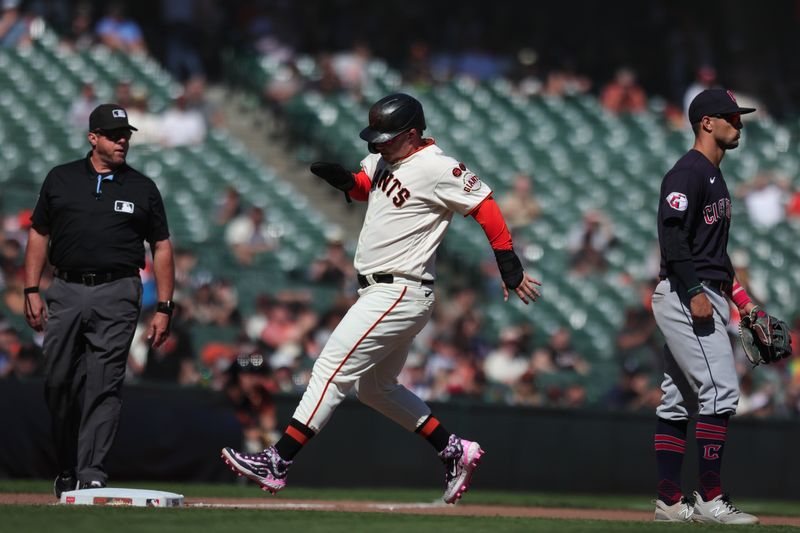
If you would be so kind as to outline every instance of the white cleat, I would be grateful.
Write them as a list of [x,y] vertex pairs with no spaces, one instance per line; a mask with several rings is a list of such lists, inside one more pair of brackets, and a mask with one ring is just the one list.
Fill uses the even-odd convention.
[[755,516],[738,510],[732,503],[727,494],[722,494],[714,498],[707,502],[703,500],[697,492],[694,492],[695,503],[694,508],[695,511],[692,519],[697,522],[744,525],[747,524],[759,524],[759,519]]
[[682,496],[681,500],[671,505],[668,504],[659,499],[655,500],[655,512],[654,521],[673,522],[691,522],[694,514],[694,502],[688,498]]

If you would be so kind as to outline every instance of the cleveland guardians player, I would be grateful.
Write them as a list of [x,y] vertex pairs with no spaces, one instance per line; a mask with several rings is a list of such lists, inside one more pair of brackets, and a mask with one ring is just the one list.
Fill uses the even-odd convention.
[[[659,476],[655,514],[656,521],[694,521],[733,524],[758,524],[757,517],[737,510],[722,490],[720,475],[729,417],[735,413],[739,397],[739,387],[732,349],[726,328],[730,319],[729,297],[744,315],[755,306],[735,278],[727,248],[732,209],[730,195],[720,165],[726,151],[738,147],[742,127],[741,115],[755,110],[739,106],[731,92],[722,88],[702,91],[691,103],[688,114],[695,136],[694,145],[665,176],[661,186],[658,213],[658,231],[661,254],[661,280],[653,293],[652,306],[656,321],[665,338],[663,396],[657,411],[658,422],[654,440]],[[699,490],[690,498],[683,497],[680,472],[685,451],[688,419],[695,416],[697,420],[695,436],[699,458]]]
[[359,400],[406,428],[421,435],[434,447],[446,468],[444,502],[455,503],[469,487],[471,476],[484,452],[478,443],[452,435],[419,398],[396,381],[405,363],[411,342],[428,321],[434,305],[435,253],[455,212],[475,218],[486,233],[497,258],[505,300],[511,289],[526,304],[539,298],[538,281],[527,275],[512,247],[511,237],[489,187],[462,163],[444,154],[431,138],[422,137],[426,124],[421,103],[407,94],[392,94],[376,102],[369,111],[369,126],[359,133],[371,153],[361,162],[361,170],[355,174],[334,163],[314,163],[310,171],[356,200],[369,202],[354,259],[360,287],[359,298],[337,326],[315,364],[309,384],[282,438],[273,446],[253,455],[225,447],[221,454],[230,467],[274,494],[285,486],[287,472],[299,450],[324,427],[349,390],[354,387]]

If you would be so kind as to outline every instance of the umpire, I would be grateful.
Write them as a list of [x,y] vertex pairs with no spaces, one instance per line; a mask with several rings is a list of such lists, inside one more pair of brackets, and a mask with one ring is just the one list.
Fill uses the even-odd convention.
[[[155,183],[125,163],[132,131],[125,110],[116,104],[101,104],[90,114],[88,140],[92,149],[85,158],[54,167],[45,178],[32,217],[25,257],[25,313],[28,324],[36,331],[44,331],[45,377],[45,399],[52,418],[52,432],[60,472],[53,485],[56,498],[65,490],[105,487],[108,478],[103,464],[115,438],[121,407],[120,390],[123,382],[129,350],[140,313],[142,288],[139,270],[145,266],[144,239],[151,245],[159,304],[147,332],[156,348],[167,338],[173,306],[174,261],[163,202]],[[39,281],[48,258],[54,269],[54,280],[47,292],[47,306],[39,293]]]

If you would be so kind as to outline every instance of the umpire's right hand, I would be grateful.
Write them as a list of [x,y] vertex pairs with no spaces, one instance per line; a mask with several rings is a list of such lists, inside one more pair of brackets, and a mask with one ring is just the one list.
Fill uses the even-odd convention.
[[47,308],[39,293],[37,292],[24,295],[25,303],[25,317],[28,324],[31,328],[38,332],[43,331],[45,322],[47,321]]

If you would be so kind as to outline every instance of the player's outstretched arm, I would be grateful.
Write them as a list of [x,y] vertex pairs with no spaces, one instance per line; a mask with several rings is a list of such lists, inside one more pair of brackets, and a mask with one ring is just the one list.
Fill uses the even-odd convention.
[[482,227],[493,249],[502,280],[502,287],[505,301],[508,301],[509,289],[513,290],[526,305],[531,301],[536,301],[541,295],[537,288],[541,283],[525,273],[520,260],[513,249],[511,236],[503,217],[496,203],[491,197],[487,197],[471,214]]

